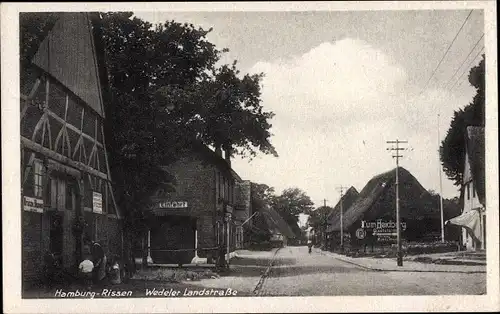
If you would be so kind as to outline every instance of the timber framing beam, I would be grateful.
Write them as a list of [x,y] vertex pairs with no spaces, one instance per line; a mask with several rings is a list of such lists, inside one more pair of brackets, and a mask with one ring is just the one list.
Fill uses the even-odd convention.
[[[83,137],[93,142],[95,142],[95,145],[99,147],[99,148],[103,148],[103,144],[97,141],[96,140],[96,139],[89,135],[83,132],[74,126],[68,123],[62,118],[50,110],[46,108],[44,110],[48,115],[67,127],[69,129],[77,133],[77,134],[81,134]],[[94,135],[97,136],[97,135],[98,134]]]
[[108,176],[104,173],[96,170],[80,162],[72,160],[65,156],[55,152],[25,137],[21,136],[21,141],[22,145],[26,148],[42,154],[53,159],[54,160],[59,162],[70,166],[80,170],[98,177],[104,180],[108,180]]

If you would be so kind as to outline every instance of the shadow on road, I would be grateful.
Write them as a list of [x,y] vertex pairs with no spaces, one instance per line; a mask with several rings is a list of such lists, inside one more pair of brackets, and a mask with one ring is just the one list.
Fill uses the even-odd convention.
[[296,276],[308,274],[327,273],[348,273],[363,272],[363,270],[355,268],[348,268],[340,266],[320,265],[304,266],[298,265],[293,266],[279,267],[273,267],[270,272],[270,277],[279,277]]
[[259,277],[263,275],[267,267],[257,266],[252,266],[248,265],[242,266],[244,265],[241,265],[237,266],[231,266],[230,270],[223,273],[220,273],[220,277]]
[[247,265],[256,266],[267,267],[270,263],[272,259],[270,258],[261,258],[241,257],[236,257],[232,259],[231,258],[230,264],[232,265],[239,266],[243,266]]

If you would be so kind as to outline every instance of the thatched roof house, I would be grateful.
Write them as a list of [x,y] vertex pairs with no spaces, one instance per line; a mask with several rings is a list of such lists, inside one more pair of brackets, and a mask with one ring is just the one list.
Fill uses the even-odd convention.
[[[402,221],[407,223],[408,226],[404,237],[410,240],[425,237],[435,232],[439,232],[440,224],[440,216],[438,199],[432,196],[418,181],[409,171],[402,167],[399,167],[399,180],[400,216]],[[367,183],[349,209],[345,211],[343,224],[344,230],[354,234],[355,230],[361,227],[361,220],[372,221],[380,219],[387,221],[391,220],[395,221],[396,215],[395,211],[396,205],[395,185],[396,175],[396,169],[380,174],[374,177]],[[340,222],[334,226],[340,228]]]
[[330,213],[327,218],[328,224],[328,228],[327,226],[326,232],[333,232],[340,231],[341,226],[340,221],[340,211],[342,205],[343,216],[349,210],[359,195],[359,192],[355,188],[351,186],[342,197]]

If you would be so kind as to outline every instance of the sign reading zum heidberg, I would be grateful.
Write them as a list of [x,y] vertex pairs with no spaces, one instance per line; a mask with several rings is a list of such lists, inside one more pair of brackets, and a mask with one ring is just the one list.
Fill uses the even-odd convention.
[[42,199],[35,198],[26,196],[24,196],[24,210],[29,211],[41,213],[43,212],[43,204],[44,204]]
[[184,201],[163,201],[165,202],[160,202],[158,203],[158,207],[164,209],[185,208],[189,207],[188,206],[188,202]]
[[[379,219],[375,221],[361,221],[361,228],[364,229],[397,229],[397,225],[396,222],[392,221],[384,221],[381,219]],[[401,222],[401,227],[402,231],[406,230],[406,222]]]

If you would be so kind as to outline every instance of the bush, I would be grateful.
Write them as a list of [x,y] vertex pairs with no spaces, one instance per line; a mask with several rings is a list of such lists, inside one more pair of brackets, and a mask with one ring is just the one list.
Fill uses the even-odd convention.
[[409,243],[404,246],[403,249],[406,255],[414,255],[425,254],[440,253],[453,252],[458,251],[458,244],[455,242],[443,242],[445,243],[437,242],[432,242],[430,243]]
[[[447,242],[443,243],[437,241],[433,242],[418,242],[402,243],[402,247],[403,255],[415,255],[426,254],[441,253],[454,252],[458,251],[458,244],[455,242]],[[397,244],[393,244],[389,246],[374,246],[375,252],[370,252],[368,248],[366,254],[362,247],[356,248],[346,246],[345,248],[344,255],[351,257],[364,257],[387,258],[397,257]]]

